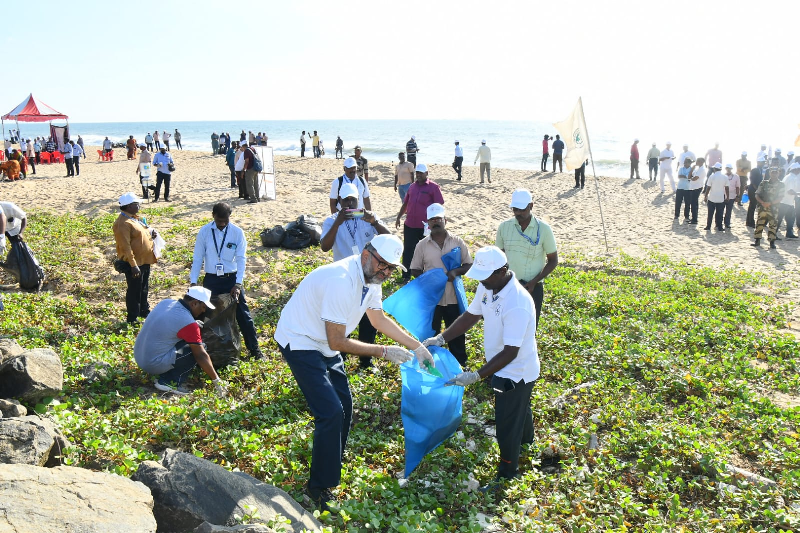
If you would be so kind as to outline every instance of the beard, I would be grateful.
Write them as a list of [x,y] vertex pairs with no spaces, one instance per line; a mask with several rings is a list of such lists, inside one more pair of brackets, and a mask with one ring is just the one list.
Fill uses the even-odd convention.
[[363,268],[364,279],[366,284],[382,284],[385,279],[383,271],[378,270],[374,268],[370,262],[367,266]]

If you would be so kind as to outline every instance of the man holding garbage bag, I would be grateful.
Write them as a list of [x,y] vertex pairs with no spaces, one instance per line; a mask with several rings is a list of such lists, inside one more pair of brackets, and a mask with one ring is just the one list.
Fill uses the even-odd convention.
[[[435,364],[431,354],[419,341],[409,336],[382,311],[381,285],[397,267],[405,270],[402,264],[403,245],[398,237],[391,235],[376,235],[360,253],[318,268],[304,278],[282,311],[274,337],[308,403],[315,420],[310,477],[304,489],[309,501],[320,511],[329,510],[328,502],[335,499],[330,490],[340,484],[342,460],[352,417],[352,397],[340,352],[386,359],[397,365],[412,359],[412,353],[405,348],[413,350],[419,362]],[[365,312],[375,329],[403,346],[382,346],[364,343],[347,337],[358,324]]]
[[495,394],[496,437],[500,451],[500,462],[495,480],[481,490],[485,492],[500,489],[502,481],[516,477],[521,445],[533,442],[534,430],[530,401],[534,383],[539,376],[540,368],[535,334],[536,322],[532,296],[516,279],[515,274],[509,269],[506,256],[497,246],[486,246],[477,251],[474,261],[466,276],[480,281],[474,299],[466,311],[442,333],[423,342],[425,346],[439,346],[465,333],[480,321],[484,320],[484,346],[486,362],[478,371],[466,371],[455,376],[447,385],[468,386],[490,376]]

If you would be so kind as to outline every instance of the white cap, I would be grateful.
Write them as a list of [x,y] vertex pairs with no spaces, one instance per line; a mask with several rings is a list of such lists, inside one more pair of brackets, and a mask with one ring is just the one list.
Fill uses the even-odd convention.
[[352,183],[343,183],[339,190],[339,197],[341,198],[354,197],[358,198],[359,195],[357,187]]
[[482,139],[481,143],[484,144],[486,144],[486,140],[484,139]]
[[718,162],[713,165],[713,168],[717,169],[721,169],[722,168],[722,164],[719,162]]
[[396,236],[388,234],[381,234],[374,237],[370,242],[380,257],[386,262],[392,265],[401,268],[405,273],[406,269],[402,264],[403,244],[401,240]]
[[684,148],[688,148],[688,144],[684,144],[683,147]]
[[433,203],[427,207],[427,219],[429,220],[433,218],[442,217],[442,219],[445,215],[445,209],[443,205],[438,203]]
[[669,140],[668,142],[667,140],[666,145],[671,145],[672,144]]
[[357,166],[357,162],[356,162],[355,158],[349,157],[343,161],[345,162],[343,163],[345,168],[352,168]]
[[423,163],[418,163],[415,168],[415,172],[427,172],[428,170],[427,165]]
[[744,150],[741,154],[741,155],[746,157],[747,156],[747,152],[745,151]]
[[467,277],[481,281],[485,280],[497,270],[507,264],[507,260],[506,256],[502,250],[495,246],[485,246],[477,251],[472,265],[466,274]]
[[412,140],[415,140],[415,136],[413,134],[411,137]]
[[132,192],[129,192],[122,195],[119,199],[119,205],[124,206],[129,205],[135,203],[141,203],[142,199],[138,197]]
[[200,286],[192,286],[187,290],[187,295],[197,300],[202,302],[210,309],[215,309],[215,306],[211,304],[211,296],[212,294],[210,290]]
[[526,189],[516,189],[512,194],[511,203],[510,201],[509,207],[520,209],[525,209],[531,204],[532,200],[532,196],[530,192]]
[[653,142],[652,145],[654,148],[656,146],[656,142]]
[[725,166],[726,169],[732,169],[733,167],[733,165],[731,163],[727,163]]
[[455,140],[454,143],[459,143],[459,140]]
[[775,153],[782,153],[780,148],[776,148],[775,151]]
[[639,140],[640,139],[636,138],[635,137],[634,142],[639,142]]
[[786,153],[788,154],[786,155],[790,155],[792,156],[794,155],[794,151],[790,151]]
[[794,162],[789,166],[789,170],[793,170],[800,169],[800,162]]
[[761,144],[761,148],[764,149],[762,148],[766,148],[766,144]]

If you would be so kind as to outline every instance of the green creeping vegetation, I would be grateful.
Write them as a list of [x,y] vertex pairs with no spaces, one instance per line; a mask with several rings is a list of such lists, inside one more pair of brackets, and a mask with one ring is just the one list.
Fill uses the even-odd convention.
[[[498,500],[464,488],[471,475],[482,484],[492,479],[499,452],[483,426],[463,424],[460,433],[428,456],[402,489],[397,478],[404,466],[399,371],[380,361],[376,372],[357,373],[349,362],[356,410],[335,512],[320,518],[333,531],[480,531],[477,513],[487,514],[508,531],[779,531],[799,524],[791,505],[800,499],[800,409],[783,409],[769,399],[778,394],[800,395],[797,340],[779,331],[787,325],[788,309],[775,298],[789,286],[766,276],[691,266],[662,257],[601,259],[568,254],[547,282],[545,312],[538,336],[543,371],[531,401],[537,428],[535,444],[522,448],[521,477],[506,487]],[[154,459],[167,447],[184,450],[282,487],[299,499],[308,474],[313,424],[301,395],[271,336],[281,309],[303,276],[330,258],[315,248],[274,261],[252,233],[250,255],[271,260],[249,277],[249,290],[268,283],[283,289],[250,299],[263,348],[269,359],[221,371],[231,387],[229,398],[219,399],[198,372],[193,378],[196,394],[180,399],[158,394],[131,358],[137,327],[123,326],[122,284],[99,277],[92,286],[76,285],[72,270],[81,266],[64,241],[102,250],[113,244],[110,215],[94,218],[33,213],[30,219],[29,242],[56,283],[55,292],[6,294],[0,332],[28,347],[52,346],[61,356],[66,375],[64,394],[36,408],[56,419],[74,445],[65,452],[65,463],[130,475],[142,461]],[[189,265],[193,238],[177,239],[205,221],[188,221],[179,210],[151,212],[147,213],[178,245],[152,273],[155,284],[171,264]],[[483,382],[465,391],[464,415],[489,421],[493,416],[492,391]],[[777,488],[765,490],[724,473],[730,463],[777,481]],[[541,451],[550,448],[560,454],[560,472],[548,475],[539,470]],[[472,368],[477,368],[483,357],[481,330],[468,335]],[[82,374],[87,364],[109,363],[106,375],[90,382]],[[571,388],[594,381],[594,385],[568,395],[559,409],[553,401]],[[398,288],[396,276],[384,289],[387,295]],[[737,492],[721,490],[720,482],[737,487]],[[589,448],[594,433],[600,448]],[[254,509],[243,520],[258,517]]]

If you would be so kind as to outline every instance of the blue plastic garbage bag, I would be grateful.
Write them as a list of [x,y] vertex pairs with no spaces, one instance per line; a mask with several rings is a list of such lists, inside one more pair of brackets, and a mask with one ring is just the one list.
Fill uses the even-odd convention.
[[416,358],[401,365],[402,389],[401,412],[405,435],[405,450],[406,460],[404,477],[408,477],[427,454],[453,435],[460,425],[462,417],[462,400],[464,388],[456,386],[444,387],[444,383],[462,371],[461,367],[453,355],[447,350],[441,347],[431,346],[429,350],[435,360],[435,367],[444,377],[437,377],[420,368]]
[[[463,281],[461,276],[457,276],[453,282],[458,303],[460,313],[464,313],[468,307],[468,303]],[[448,271],[461,266],[461,247],[455,247],[449,252],[441,257],[444,265]]]
[[749,195],[746,191],[742,196],[741,203],[748,203],[749,199]]
[[424,273],[413,280],[383,301],[383,310],[392,315],[400,325],[420,341],[435,335],[432,325],[433,313],[438,302],[442,298],[447,280],[447,276],[442,269],[434,269]]

